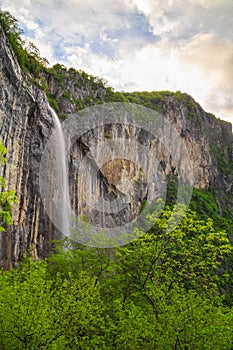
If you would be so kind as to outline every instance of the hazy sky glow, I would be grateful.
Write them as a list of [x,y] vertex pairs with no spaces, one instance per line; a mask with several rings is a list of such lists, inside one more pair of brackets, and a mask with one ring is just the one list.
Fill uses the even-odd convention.
[[223,119],[233,122],[233,0],[78,0],[0,0],[0,7],[11,12],[19,21],[21,27],[24,31],[24,37],[35,44],[39,49],[42,56],[47,58],[51,65],[58,62],[67,66],[83,70],[90,74],[106,79],[111,86],[118,90],[130,91],[179,90],[190,94],[208,111]]

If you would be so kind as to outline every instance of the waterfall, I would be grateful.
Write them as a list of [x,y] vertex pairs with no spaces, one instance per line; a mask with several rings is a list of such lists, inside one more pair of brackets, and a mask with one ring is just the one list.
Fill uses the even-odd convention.
[[64,134],[62,128],[62,126],[58,117],[54,110],[50,106],[50,110],[53,117],[55,129],[52,137],[53,141],[52,148],[53,157],[53,161],[49,164],[48,175],[53,177],[52,185],[53,189],[52,190],[53,202],[55,202],[56,208],[55,216],[52,221],[56,224],[57,228],[66,236],[70,237],[71,221],[70,197],[69,193],[68,168],[66,156],[66,147]]

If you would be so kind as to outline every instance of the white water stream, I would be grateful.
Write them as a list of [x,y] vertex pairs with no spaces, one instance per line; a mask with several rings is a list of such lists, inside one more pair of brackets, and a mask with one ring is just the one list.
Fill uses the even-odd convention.
[[51,107],[50,110],[54,120],[55,130],[53,136],[54,158],[55,156],[54,162],[52,162],[52,167],[50,170],[53,175],[51,174],[55,181],[53,190],[54,192],[53,196],[56,202],[56,208],[57,206],[56,215],[56,225],[59,230],[66,236],[70,237],[71,222],[71,218],[70,213],[71,213],[70,204],[69,185],[68,178],[68,169],[66,155],[66,145],[61,123],[57,115]]

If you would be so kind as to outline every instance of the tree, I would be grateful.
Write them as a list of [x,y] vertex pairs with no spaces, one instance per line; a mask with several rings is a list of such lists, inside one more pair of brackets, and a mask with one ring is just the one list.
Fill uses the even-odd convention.
[[1,11],[0,9],[0,24],[3,30],[8,37],[12,35],[17,42],[21,44],[23,42],[21,38],[22,31],[19,27],[18,22],[15,17],[14,17],[7,11]]
[[211,219],[201,220],[191,209],[187,212],[179,226],[171,232],[166,230],[168,222],[172,212],[167,206],[159,219],[153,214],[147,217],[154,225],[152,231],[145,233],[138,231],[138,239],[126,246],[113,249],[95,249],[77,245],[76,249],[65,252],[61,249],[49,258],[49,268],[53,276],[59,270],[65,279],[71,269],[78,274],[82,271],[91,276],[96,278],[95,284],[99,285],[103,306],[103,317],[107,321],[105,325],[105,346],[110,349],[174,349],[231,349],[232,344],[232,330],[233,312],[222,304],[222,292],[219,287],[225,272],[222,264],[223,258],[232,254],[232,248],[225,232],[216,230]]
[[[0,178],[0,186],[1,190],[0,195],[0,218],[2,222],[1,224],[0,222],[0,232],[1,232],[5,231],[5,227],[2,225],[9,225],[12,223],[11,210],[12,204],[16,202],[17,200],[15,193],[15,191],[11,190],[5,191],[5,183],[4,179],[1,175]],[[6,161],[5,154],[6,156],[6,148],[3,146],[1,140],[0,142],[0,163],[3,167]]]
[[48,65],[48,61],[44,58],[40,57],[39,51],[33,43],[29,43],[25,50],[24,46],[25,42],[22,40],[21,36],[23,32],[20,28],[17,19],[13,16],[7,11],[0,11],[0,25],[8,39],[13,50],[15,54],[19,64],[22,70],[26,73],[31,73],[34,77],[38,78],[42,69],[43,69]]
[[84,274],[80,274],[75,278],[70,274],[66,279],[62,279],[60,273],[52,278],[48,271],[46,261],[33,262],[27,258],[17,269],[10,271],[0,271],[0,345],[1,349],[13,350],[30,349],[83,349],[102,348],[103,340],[103,330],[104,320],[101,315],[103,307],[100,297],[99,292],[92,279]]

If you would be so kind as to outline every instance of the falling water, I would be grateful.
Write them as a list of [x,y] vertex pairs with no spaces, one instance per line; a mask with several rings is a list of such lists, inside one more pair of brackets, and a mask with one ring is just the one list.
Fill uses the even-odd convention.
[[56,217],[55,221],[57,224],[57,228],[66,236],[70,237],[71,219],[70,212],[71,214],[70,205],[69,185],[68,180],[68,169],[66,155],[66,147],[64,135],[61,124],[57,115],[54,110],[50,108],[51,113],[53,117],[54,121],[55,130],[53,136],[53,151],[54,161],[51,163],[50,170],[54,177],[53,182],[53,200],[56,206]]

